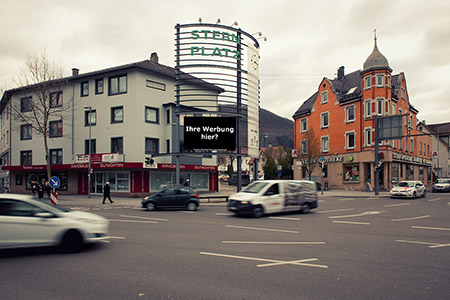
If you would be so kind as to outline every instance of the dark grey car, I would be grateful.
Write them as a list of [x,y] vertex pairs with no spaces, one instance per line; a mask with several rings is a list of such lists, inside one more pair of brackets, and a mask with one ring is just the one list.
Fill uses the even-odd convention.
[[149,195],[143,198],[141,203],[143,208],[146,208],[151,211],[162,208],[183,208],[192,211],[196,211],[199,205],[199,201],[198,194],[195,189],[187,186],[174,186],[172,187],[168,187],[154,194]]

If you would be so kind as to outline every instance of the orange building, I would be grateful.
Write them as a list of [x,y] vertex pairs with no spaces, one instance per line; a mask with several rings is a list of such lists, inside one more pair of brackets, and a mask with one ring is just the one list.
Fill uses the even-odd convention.
[[[375,37],[374,49],[364,63],[363,69],[345,75],[343,66],[338,69],[337,79],[323,78],[316,93],[303,103],[293,116],[295,123],[295,147],[299,153],[294,162],[294,179],[305,179],[309,177],[307,172],[311,165],[315,165],[311,177],[320,183],[321,171],[318,161],[325,161],[323,176],[325,184],[331,188],[354,190],[369,190],[374,188],[375,136],[375,116],[384,117],[394,115],[406,115],[403,119],[403,138],[396,140],[386,140],[380,143],[380,157],[382,164],[379,179],[380,189],[389,189],[399,180],[420,180],[427,184],[431,184],[431,137],[424,135],[419,135],[417,114],[418,110],[410,104],[404,72],[393,75],[387,59],[378,49]],[[317,149],[314,153],[307,153],[313,149],[310,144],[315,144]]]

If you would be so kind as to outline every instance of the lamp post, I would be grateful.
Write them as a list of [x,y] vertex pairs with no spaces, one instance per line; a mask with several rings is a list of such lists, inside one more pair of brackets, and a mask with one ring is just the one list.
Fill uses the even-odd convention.
[[91,119],[92,107],[90,106],[84,106],[85,111],[89,111],[88,121],[89,125],[89,140],[88,153],[89,157],[88,172],[88,198],[91,198],[91,189],[90,191],[91,185]]

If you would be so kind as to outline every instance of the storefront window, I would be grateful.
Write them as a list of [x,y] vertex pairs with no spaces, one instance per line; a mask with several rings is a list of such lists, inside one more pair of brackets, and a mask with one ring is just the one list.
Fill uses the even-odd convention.
[[414,166],[412,165],[406,165],[406,180],[414,180]]
[[209,174],[207,173],[191,173],[190,175],[191,187],[201,190],[209,190]]
[[[169,186],[175,185],[176,181],[176,174],[167,172],[153,172],[150,176],[150,192],[156,192],[161,190]],[[189,185],[194,188],[198,190],[209,190],[209,173],[201,173],[191,172],[193,173],[185,172],[180,173],[180,180],[182,185],[188,178],[190,181]]]
[[171,174],[172,173],[155,172],[151,173],[150,180],[150,190],[151,192],[155,192],[172,185]]
[[344,165],[344,169],[343,172],[344,176],[343,181],[346,182],[359,182],[360,180],[360,178],[359,165]]
[[399,180],[399,171],[398,164],[392,164],[392,183],[396,184]]
[[419,169],[419,180],[423,182],[424,182],[424,167],[420,166]]

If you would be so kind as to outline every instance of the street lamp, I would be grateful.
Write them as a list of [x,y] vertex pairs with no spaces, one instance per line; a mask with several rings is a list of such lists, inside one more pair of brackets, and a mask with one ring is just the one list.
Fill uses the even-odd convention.
[[89,111],[88,121],[89,125],[89,144],[88,149],[89,147],[88,153],[89,157],[88,174],[88,198],[91,198],[91,156],[91,119],[92,107],[90,106],[84,106],[85,111]]

